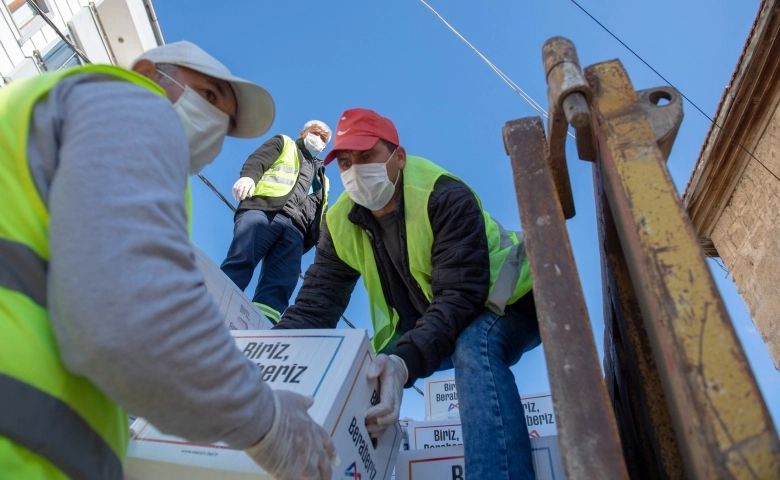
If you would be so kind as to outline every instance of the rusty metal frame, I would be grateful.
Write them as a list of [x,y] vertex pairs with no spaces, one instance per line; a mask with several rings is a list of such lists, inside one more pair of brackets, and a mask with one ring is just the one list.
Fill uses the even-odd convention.
[[505,148],[511,159],[527,254],[533,283],[541,336],[543,341],[565,473],[568,479],[627,479],[618,432],[601,372],[591,326],[570,243],[548,151],[542,121],[538,116],[508,122],[503,130]]

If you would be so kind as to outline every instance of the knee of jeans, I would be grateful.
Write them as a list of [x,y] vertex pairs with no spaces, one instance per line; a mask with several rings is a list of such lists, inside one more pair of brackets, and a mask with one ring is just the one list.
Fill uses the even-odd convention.
[[461,333],[456,342],[455,350],[451,358],[452,364],[456,370],[465,371],[471,369],[482,370],[485,358],[490,355],[488,337],[488,332],[483,328],[479,328],[475,325],[472,325]]

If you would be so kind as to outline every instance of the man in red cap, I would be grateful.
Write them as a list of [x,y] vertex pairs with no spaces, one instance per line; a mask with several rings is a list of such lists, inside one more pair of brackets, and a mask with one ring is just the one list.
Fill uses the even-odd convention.
[[541,343],[522,237],[514,232],[507,232],[484,211],[476,194],[459,179],[426,159],[405,154],[393,122],[368,109],[345,110],[338,123],[333,149],[325,158],[326,165],[335,159],[346,191],[328,212],[313,264],[308,270],[294,305],[288,308],[276,328],[333,328],[345,309],[357,280],[362,276],[369,298],[374,334],[372,341],[377,357],[368,374],[380,380],[380,403],[367,411],[366,420],[371,436],[378,436],[398,418],[403,389],[438,370],[455,368],[468,473],[469,478],[534,479],[529,437],[526,432],[523,408],[511,368],[523,354]]

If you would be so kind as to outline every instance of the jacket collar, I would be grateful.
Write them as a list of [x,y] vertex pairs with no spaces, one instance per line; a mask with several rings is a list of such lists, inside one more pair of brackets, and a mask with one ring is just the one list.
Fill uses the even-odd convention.
[[[311,153],[306,149],[303,142],[303,138],[299,138],[295,140],[295,144],[296,144],[303,155],[305,159],[311,161],[316,164],[317,163],[313,161],[318,161],[317,157],[313,157]],[[321,160],[320,163],[322,163]]]

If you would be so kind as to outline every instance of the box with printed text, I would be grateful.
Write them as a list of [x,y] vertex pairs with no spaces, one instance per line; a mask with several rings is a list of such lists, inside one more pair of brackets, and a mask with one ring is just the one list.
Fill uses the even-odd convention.
[[395,473],[395,480],[466,480],[463,446],[453,446],[433,449],[403,451],[398,456]]
[[431,420],[454,419],[460,418],[457,394],[454,378],[440,378],[438,379],[426,379],[424,383],[425,420]]
[[449,419],[447,420],[439,420],[419,422],[410,422],[407,429],[409,440],[409,446],[410,450],[436,448],[454,446],[458,446],[463,445],[460,419]]
[[[408,426],[409,444],[411,450],[425,450],[429,453],[415,458],[419,460],[429,458],[438,459],[442,457],[440,450],[450,447],[462,446],[463,442],[462,429],[458,419],[421,422],[410,422]],[[564,480],[563,467],[560,455],[557,435],[545,436],[535,436],[539,433],[529,428],[529,434],[531,446],[532,460],[536,474],[537,480]],[[442,463],[437,461],[426,463],[426,468],[432,468],[445,469],[438,472],[438,476],[429,478],[448,478],[447,468],[448,463]],[[403,458],[399,456],[398,465]]]
[[205,284],[209,292],[213,297],[225,324],[231,330],[269,330],[273,325],[254,305],[251,301],[221,270],[203,251],[193,244],[196,260],[196,264],[205,277]]
[[[426,417],[429,412],[440,419],[421,422],[410,422],[407,428],[410,450],[429,450],[427,454],[421,454],[418,460],[428,458],[438,459],[442,456],[439,450],[463,444],[463,439],[457,403],[457,390],[453,378],[444,378],[426,382],[425,389]],[[531,394],[521,394],[521,400],[529,437],[531,442],[532,458],[537,480],[564,480],[564,476],[558,441],[554,410],[550,392]],[[449,478],[447,470],[452,462],[440,460],[419,463],[427,469],[438,468],[436,478]],[[445,405],[454,402],[455,408],[451,408]],[[403,459],[399,457],[397,472]],[[441,417],[447,414],[454,418]]]
[[[373,354],[365,329],[345,330],[231,331],[238,348],[262,369],[262,377],[272,388],[285,389],[315,397],[315,404],[308,410],[311,417],[330,433],[342,463],[334,469],[333,479],[358,478],[365,480],[384,480],[390,478],[402,439],[400,425],[394,424],[373,444],[364,425],[365,411],[379,401],[376,382],[369,382],[366,376]],[[127,480],[203,480],[216,478],[233,480],[266,479],[271,478],[242,451],[234,450],[223,444],[194,444],[183,439],[163,434],[150,424],[143,421],[134,425],[134,433],[129,446],[126,474]]]

